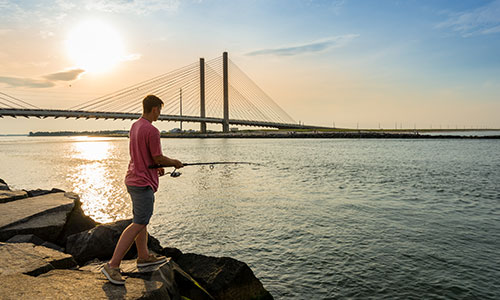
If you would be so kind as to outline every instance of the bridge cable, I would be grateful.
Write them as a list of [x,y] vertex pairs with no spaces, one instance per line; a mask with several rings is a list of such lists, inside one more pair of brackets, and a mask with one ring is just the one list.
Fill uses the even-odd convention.
[[[4,100],[14,104],[15,105],[21,106],[21,107],[26,109],[30,109],[30,108],[23,105],[15,102],[6,98],[4,98],[7,97],[12,99],[14,100],[22,103],[32,107],[32,108],[39,109],[41,109],[40,108],[36,106],[22,100],[18,98],[14,97],[2,92],[0,92],[0,94],[5,96],[5,97],[1,97]],[[11,107],[14,108],[16,107]]]

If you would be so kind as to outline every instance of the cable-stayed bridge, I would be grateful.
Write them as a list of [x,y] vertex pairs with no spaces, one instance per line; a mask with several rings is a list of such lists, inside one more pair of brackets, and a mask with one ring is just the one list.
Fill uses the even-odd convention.
[[58,118],[113,119],[138,119],[142,111],[142,99],[149,94],[158,95],[164,102],[164,107],[158,120],[165,121],[174,121],[181,122],[200,122],[200,132],[206,132],[207,123],[222,124],[223,132],[228,132],[230,125],[252,126],[285,129],[301,129],[322,128],[318,126],[309,126],[298,124],[281,108],[240,69],[229,59],[226,51],[222,56],[205,62],[202,58],[197,62],[134,85],[94,99],[66,109],[43,109],[13,96],[0,92],[0,116],[45,118],[50,117]]

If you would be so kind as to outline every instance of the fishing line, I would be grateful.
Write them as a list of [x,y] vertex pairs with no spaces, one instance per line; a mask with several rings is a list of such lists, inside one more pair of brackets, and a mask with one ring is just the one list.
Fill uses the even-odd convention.
[[[214,165],[237,164],[243,164],[260,165],[256,163],[246,162],[196,162],[194,163],[183,163],[183,166],[188,166],[205,165],[209,165],[211,170],[212,169],[214,168]],[[147,166],[150,169],[155,169],[159,168],[172,167],[170,166],[160,164],[155,164]],[[166,173],[164,174],[168,174],[172,177],[179,177],[182,173],[175,171],[178,169],[174,169],[174,171]]]

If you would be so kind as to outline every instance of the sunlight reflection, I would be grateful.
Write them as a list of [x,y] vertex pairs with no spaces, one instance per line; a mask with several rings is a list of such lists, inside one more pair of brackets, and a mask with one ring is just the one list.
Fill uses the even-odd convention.
[[78,142],[74,143],[73,146],[74,149],[72,157],[74,158],[88,160],[101,160],[109,158],[113,145],[109,142],[105,141],[101,141],[91,140],[87,137],[79,137]]
[[114,144],[101,138],[75,137],[70,154],[70,159],[74,172],[68,175],[68,179],[71,183],[73,187],[73,191],[80,195],[84,212],[98,222],[109,222],[130,217],[131,213],[130,201],[124,198],[128,196],[124,189],[122,173],[116,171],[116,152]]

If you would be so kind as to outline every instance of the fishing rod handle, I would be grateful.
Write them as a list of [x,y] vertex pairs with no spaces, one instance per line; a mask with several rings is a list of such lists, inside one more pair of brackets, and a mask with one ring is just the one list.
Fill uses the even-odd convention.
[[158,164],[152,164],[154,165],[149,165],[148,168],[151,169],[163,168],[167,167],[166,165]]
[[[149,169],[164,168],[173,167],[175,166],[170,166],[159,164],[151,164],[153,165],[149,165],[148,167]],[[187,163],[183,163],[183,166],[188,166],[193,164]]]

